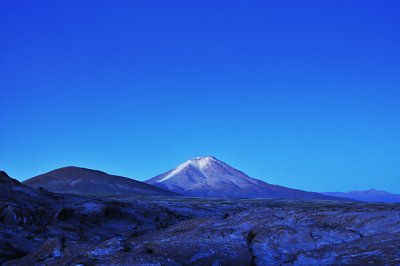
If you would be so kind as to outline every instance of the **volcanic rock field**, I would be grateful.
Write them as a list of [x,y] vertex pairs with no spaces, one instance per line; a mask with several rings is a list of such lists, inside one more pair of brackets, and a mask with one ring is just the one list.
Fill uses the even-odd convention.
[[92,197],[52,193],[40,188],[34,189],[23,185],[2,172],[0,182],[0,264],[5,265],[400,265],[400,204],[368,203],[326,200],[242,199],[136,196]]

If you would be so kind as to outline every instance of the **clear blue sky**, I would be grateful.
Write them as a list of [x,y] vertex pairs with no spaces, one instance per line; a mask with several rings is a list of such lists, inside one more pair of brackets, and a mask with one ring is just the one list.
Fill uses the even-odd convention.
[[142,180],[163,172],[192,157],[213,155],[252,176],[275,184],[315,191],[340,191],[374,188],[400,193],[400,1],[394,1],[173,1],[0,1],[0,87],[1,93],[0,168],[21,180],[62,166],[73,165],[93,168]]

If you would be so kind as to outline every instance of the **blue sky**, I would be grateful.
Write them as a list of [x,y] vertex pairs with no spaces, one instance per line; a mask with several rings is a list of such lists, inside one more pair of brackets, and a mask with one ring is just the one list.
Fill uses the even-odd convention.
[[275,184],[315,191],[341,191],[376,188],[400,194],[400,2],[396,1],[149,1],[24,1],[1,1],[0,6],[0,85],[1,95],[0,168],[20,180],[60,167],[70,165],[88,167],[143,180],[163,172],[192,157],[213,155],[252,176]]

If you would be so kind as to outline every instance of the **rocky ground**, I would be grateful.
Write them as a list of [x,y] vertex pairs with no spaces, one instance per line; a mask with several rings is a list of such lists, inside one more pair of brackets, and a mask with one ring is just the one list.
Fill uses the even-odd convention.
[[0,264],[7,265],[369,265],[400,265],[400,204],[382,204],[324,201],[276,200],[234,200],[182,198],[131,197],[105,198],[89,198],[51,193],[41,189],[35,190],[22,185],[2,172],[0,176]]

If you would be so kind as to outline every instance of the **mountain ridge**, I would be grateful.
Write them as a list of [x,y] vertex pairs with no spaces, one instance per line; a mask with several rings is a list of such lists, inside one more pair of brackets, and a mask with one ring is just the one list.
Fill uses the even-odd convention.
[[367,190],[357,190],[346,192],[323,192],[322,194],[331,196],[344,197],[349,198],[360,201],[369,202],[375,202],[396,203],[400,203],[400,194],[388,193],[390,192],[374,189],[369,189]]
[[22,182],[24,184],[31,187],[36,188],[42,187],[47,190],[53,192],[83,195],[102,194],[122,194],[141,195],[164,196],[176,196],[177,194],[145,183],[134,179],[116,175],[112,175],[102,171],[87,168],[72,166],[68,166],[59,168],[37,176],[33,177]]

